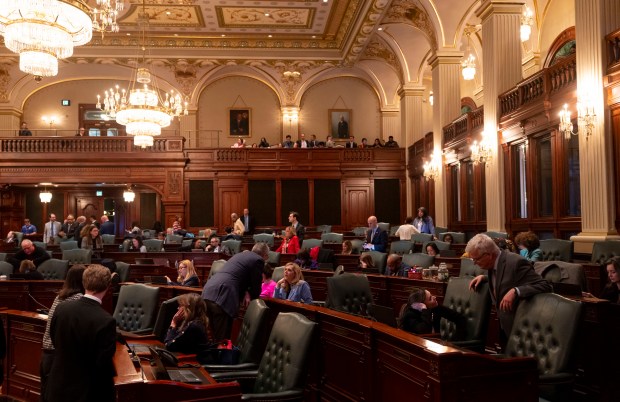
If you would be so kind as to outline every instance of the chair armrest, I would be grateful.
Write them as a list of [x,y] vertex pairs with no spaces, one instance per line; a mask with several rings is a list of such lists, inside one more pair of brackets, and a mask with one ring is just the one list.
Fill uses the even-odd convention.
[[539,376],[539,384],[544,385],[553,385],[568,384],[573,382],[575,377],[572,373],[566,373],[562,373],[550,374],[544,374]]
[[152,333],[152,329],[148,332],[143,334],[142,331],[134,332],[130,332],[122,330],[117,331],[123,336],[128,339],[152,340],[157,340],[156,336]]
[[230,382],[234,381],[239,382],[242,393],[248,393],[252,391],[254,387],[254,384],[258,375],[258,370],[246,370],[246,371],[214,373],[210,376],[218,382]]
[[303,390],[294,389],[285,391],[272,393],[250,394],[242,394],[242,400],[247,401],[304,401],[304,395]]
[[241,371],[254,371],[258,369],[258,364],[254,363],[241,363],[243,364],[229,365],[218,365],[212,364],[202,365],[202,367],[210,373],[236,372]]
[[146,328],[141,330],[128,332],[124,331],[121,331],[124,333],[129,335],[129,337],[139,335],[137,336],[144,335],[153,335],[154,338],[153,332],[153,328]]

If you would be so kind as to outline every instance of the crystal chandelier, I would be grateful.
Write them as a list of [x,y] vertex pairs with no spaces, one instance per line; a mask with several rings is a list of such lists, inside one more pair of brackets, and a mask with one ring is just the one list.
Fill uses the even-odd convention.
[[482,138],[480,142],[474,141],[470,148],[471,150],[471,158],[475,164],[482,163],[489,163],[492,159],[492,147],[486,137],[486,133],[484,131],[482,134]]
[[117,16],[124,9],[124,4],[122,0],[97,0],[97,7],[92,10],[93,15],[92,22],[94,31],[100,32],[103,38],[105,32],[119,32],[119,27],[117,23]]
[[468,44],[467,48],[467,52],[469,52],[469,56],[461,62],[463,79],[466,80],[473,80],[475,76],[476,72],[476,68],[475,59],[474,55],[471,53],[470,42],[470,37],[471,31],[466,32]]
[[124,201],[129,202],[133,202],[135,199],[135,193],[132,191],[131,186],[127,186],[129,187],[123,192],[123,195]]
[[[587,100],[585,101],[580,101],[577,103],[578,117],[578,123],[584,127],[586,132],[586,140],[591,135],[595,125],[596,114],[594,110],[594,106]],[[560,120],[559,127],[559,131],[564,134],[565,139],[569,140],[571,135],[578,135],[579,131],[573,133],[573,126],[571,118],[571,113],[568,109],[568,105],[564,104],[563,108],[559,113]]]
[[46,77],[58,75],[58,60],[72,56],[74,46],[79,46],[88,43],[92,37],[92,22],[88,14],[89,10],[82,0],[16,0],[14,1],[1,1],[0,6],[0,32],[4,37],[5,44],[8,49],[20,55],[20,70],[36,77]]
[[424,172],[423,174],[426,180],[431,181],[429,180],[434,180],[439,176],[440,170],[440,164],[439,159],[436,153],[437,152],[433,152],[429,161],[425,162],[424,167],[423,165]]
[[523,43],[529,40],[531,34],[533,22],[533,13],[529,7],[525,6],[521,19],[520,34],[520,38]]

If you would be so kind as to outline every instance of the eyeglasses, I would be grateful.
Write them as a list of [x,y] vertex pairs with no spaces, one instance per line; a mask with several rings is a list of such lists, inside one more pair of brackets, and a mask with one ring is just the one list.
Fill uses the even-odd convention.
[[488,253],[484,253],[479,256],[480,257],[475,258],[471,257],[471,258],[476,265],[482,258],[484,258],[487,254],[488,256]]

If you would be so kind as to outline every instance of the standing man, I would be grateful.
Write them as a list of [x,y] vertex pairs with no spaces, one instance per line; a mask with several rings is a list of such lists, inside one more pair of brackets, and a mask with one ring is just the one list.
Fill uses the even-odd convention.
[[73,238],[78,242],[78,248],[81,248],[81,233],[82,229],[86,226],[86,222],[87,218],[84,216],[78,216],[77,221],[76,219],[77,225],[76,229],[75,227]]
[[99,264],[92,264],[83,273],[84,296],[77,300],[67,301],[58,305],[51,321],[50,334],[55,350],[51,371],[49,376],[45,399],[50,402],[80,401],[111,402],[115,400],[115,395],[113,378],[115,374],[113,359],[116,349],[116,320],[100,306],[110,284],[111,276],[110,270]]
[[43,242],[47,244],[54,242],[54,237],[59,235],[61,228],[61,223],[56,220],[56,216],[53,212],[49,216],[49,222],[46,223],[44,229]]
[[299,243],[300,247],[302,245],[305,233],[305,228],[298,220],[299,216],[298,212],[292,211],[291,211],[288,218],[289,222],[292,225],[295,230],[296,235],[298,238]]
[[247,304],[252,299],[258,298],[261,291],[262,273],[268,257],[269,249],[265,243],[256,243],[251,252],[244,252],[236,254],[227,261],[221,271],[211,277],[206,283],[203,289],[202,296],[207,305],[207,311],[214,338],[217,340],[230,339],[233,319],[237,314],[242,300]]
[[370,216],[367,221],[369,229],[366,234],[366,239],[363,248],[366,250],[372,250],[382,252],[386,252],[388,241],[388,233],[380,228],[376,216]]
[[338,138],[346,138],[349,134],[349,128],[348,123],[345,119],[344,115],[341,115],[338,124],[338,130],[337,128],[338,134]]
[[239,218],[237,214],[238,213],[231,213],[231,218],[233,230],[232,234],[239,236],[243,236],[243,235],[245,231],[245,227],[243,223]]
[[104,215],[100,218],[101,221],[100,234],[104,234],[113,235],[115,234],[115,224],[109,220],[108,216]]
[[25,218],[24,220],[24,224],[21,229],[21,231],[25,236],[29,235],[33,235],[37,233],[37,229],[36,226],[32,225],[29,218]]
[[30,130],[28,129],[27,124],[26,122],[22,122],[21,127],[18,134],[20,135],[18,136],[32,136],[32,134]]
[[58,236],[66,240],[73,239],[75,230],[78,226],[79,225],[75,220],[74,216],[72,214],[68,214],[65,221],[62,225],[61,227],[61,231]]
[[253,217],[249,215],[249,209],[245,208],[243,211],[242,223],[243,223],[245,228],[244,235],[251,235],[254,233],[255,225],[255,221]]
[[489,290],[499,318],[501,329],[502,341],[504,345],[512,329],[516,309],[520,299],[525,299],[537,294],[551,291],[551,285],[537,273],[529,262],[518,254],[505,250],[501,250],[489,236],[482,234],[478,234],[469,241],[465,250],[476,265],[483,269],[488,271],[488,275],[479,275],[470,282],[470,289],[475,290],[480,283],[489,280]]

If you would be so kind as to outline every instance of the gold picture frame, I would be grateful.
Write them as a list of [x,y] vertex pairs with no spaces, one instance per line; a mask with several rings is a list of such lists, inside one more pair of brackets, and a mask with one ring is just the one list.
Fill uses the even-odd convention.
[[227,134],[231,137],[242,137],[247,138],[251,137],[252,130],[251,119],[251,108],[229,108],[228,113],[229,129]]
[[334,140],[344,140],[348,139],[351,134],[352,136],[352,109],[328,109],[328,119],[329,127],[328,132],[330,133]]

